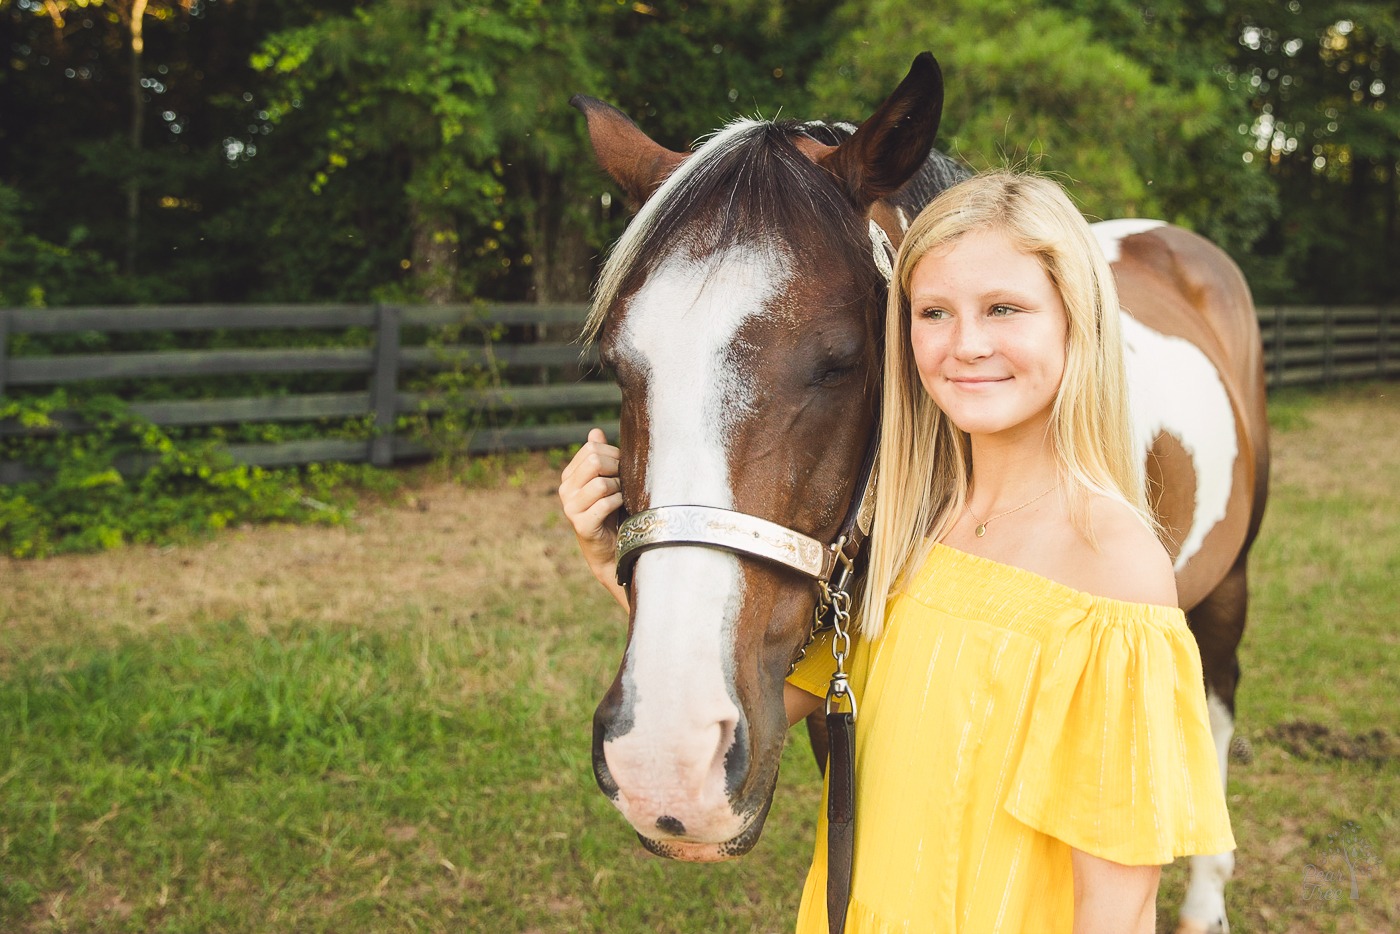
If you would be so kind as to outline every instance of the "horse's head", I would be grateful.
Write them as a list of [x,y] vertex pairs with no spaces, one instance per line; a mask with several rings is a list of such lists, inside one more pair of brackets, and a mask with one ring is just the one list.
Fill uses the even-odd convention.
[[[622,488],[628,512],[678,504],[718,507],[764,518],[823,541],[832,540],[845,517],[876,420],[888,239],[898,242],[908,217],[889,199],[923,168],[936,134],[942,103],[941,75],[927,52],[883,105],[858,129],[744,120],[731,124],[690,154],[673,153],[653,142],[622,113],[596,100],[580,98],[597,158],[641,210],[614,249],[599,283],[590,330],[621,387]],[[813,581],[776,565],[706,546],[659,547],[641,554],[632,570],[629,643],[619,671],[596,713],[593,750],[596,779],[654,853],[692,861],[740,856],[757,841],[770,801],[787,724],[782,699],[784,676],[809,634],[816,593]]]

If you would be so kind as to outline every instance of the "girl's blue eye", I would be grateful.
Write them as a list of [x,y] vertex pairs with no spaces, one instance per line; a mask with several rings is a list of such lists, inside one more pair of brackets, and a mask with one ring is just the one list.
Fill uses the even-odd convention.
[[994,305],[991,310],[991,314],[998,316],[1004,316],[1015,312],[1017,309],[1011,306],[1005,305]]
[[941,309],[933,308],[920,310],[919,316],[926,319],[937,319],[943,317],[945,313]]

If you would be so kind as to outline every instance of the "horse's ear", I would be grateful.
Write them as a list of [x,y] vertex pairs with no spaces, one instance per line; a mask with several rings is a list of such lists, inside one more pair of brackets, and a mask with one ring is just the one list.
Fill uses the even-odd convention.
[[941,71],[932,54],[926,51],[916,57],[907,75],[895,90],[849,139],[820,159],[820,163],[844,182],[853,200],[862,208],[895,192],[920,169],[933,146],[940,121],[944,94]]
[[569,103],[584,114],[595,156],[600,166],[622,187],[634,210],[647,200],[687,156],[662,147],[645,134],[626,114],[605,102],[583,95],[574,95]]

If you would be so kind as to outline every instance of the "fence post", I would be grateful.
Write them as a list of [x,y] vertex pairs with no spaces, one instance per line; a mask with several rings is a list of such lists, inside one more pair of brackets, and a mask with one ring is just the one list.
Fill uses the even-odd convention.
[[6,308],[0,308],[0,398],[4,398],[7,382],[8,360],[8,338],[11,314],[10,309]]
[[1323,382],[1329,383],[1334,381],[1334,307],[1329,305],[1324,308],[1324,343]]
[[397,391],[401,334],[401,309],[395,305],[376,304],[376,338],[371,393],[375,433],[370,443],[370,462],[378,468],[392,465],[394,454],[394,433],[397,411]]
[[1274,353],[1273,367],[1274,373],[1273,386],[1277,388],[1283,385],[1285,369],[1284,362],[1285,345],[1284,336],[1285,331],[1284,320],[1284,307],[1276,304],[1275,308]]
[[1390,310],[1391,306],[1384,304],[1379,307],[1379,316],[1377,350],[1377,377],[1382,378],[1386,377],[1388,349]]

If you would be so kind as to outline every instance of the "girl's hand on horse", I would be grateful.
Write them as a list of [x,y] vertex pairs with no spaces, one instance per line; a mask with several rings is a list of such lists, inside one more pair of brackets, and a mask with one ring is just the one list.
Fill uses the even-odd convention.
[[595,428],[589,432],[588,439],[563,471],[558,492],[565,514],[572,526],[582,552],[593,574],[626,610],[628,606],[626,591],[617,583],[615,569],[615,551],[619,512],[623,503],[619,474],[620,449],[607,443],[603,430]]

